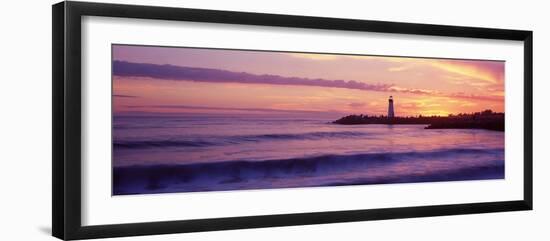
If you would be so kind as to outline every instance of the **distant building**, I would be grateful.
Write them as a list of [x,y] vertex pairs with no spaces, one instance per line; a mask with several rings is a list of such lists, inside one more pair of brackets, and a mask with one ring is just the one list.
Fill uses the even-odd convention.
[[389,100],[388,111],[388,118],[393,118],[395,116],[394,113],[393,98],[394,97],[390,96],[388,102]]

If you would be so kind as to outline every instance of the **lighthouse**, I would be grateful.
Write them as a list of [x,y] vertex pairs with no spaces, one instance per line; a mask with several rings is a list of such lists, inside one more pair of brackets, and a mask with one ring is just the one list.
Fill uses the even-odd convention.
[[393,102],[393,98],[394,97],[390,96],[388,102],[389,102],[388,105],[388,118],[394,118],[394,111]]

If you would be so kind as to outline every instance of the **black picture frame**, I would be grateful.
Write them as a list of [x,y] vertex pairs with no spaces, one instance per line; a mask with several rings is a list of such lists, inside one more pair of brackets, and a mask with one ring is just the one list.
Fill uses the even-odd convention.
[[[194,232],[205,231],[299,225],[421,217],[510,211],[531,210],[533,202],[532,183],[532,119],[533,115],[532,80],[532,59],[533,48],[531,31],[452,26],[329,18],[208,10],[80,2],[61,2],[52,6],[53,42],[52,46],[53,80],[52,173],[53,177],[52,214],[52,232],[55,237],[65,240],[143,235]],[[81,107],[81,20],[82,16],[95,16],[219,23],[335,30],[363,31],[370,32],[441,36],[524,41],[524,174],[523,199],[507,201],[393,208],[288,214],[155,222],[141,222],[137,219],[135,223],[91,226],[83,226],[81,222],[82,207],[81,202]]]

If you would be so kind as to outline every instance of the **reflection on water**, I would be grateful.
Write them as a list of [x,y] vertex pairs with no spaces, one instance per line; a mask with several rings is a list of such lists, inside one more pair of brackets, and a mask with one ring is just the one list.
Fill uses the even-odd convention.
[[504,177],[504,133],[484,130],[453,129],[439,130],[425,130],[423,125],[342,125],[328,124],[331,120],[314,119],[214,117],[115,117],[113,134],[114,194],[203,191],[339,185],[458,180],[493,179]]

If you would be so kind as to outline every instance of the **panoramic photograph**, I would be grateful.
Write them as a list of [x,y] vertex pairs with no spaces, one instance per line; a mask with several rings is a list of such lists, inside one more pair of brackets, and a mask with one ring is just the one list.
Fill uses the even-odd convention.
[[386,56],[220,49],[114,44],[112,48],[112,195],[252,190],[258,189],[324,187],[337,186],[505,179],[504,153],[505,143],[504,61],[430,58],[405,56]]

